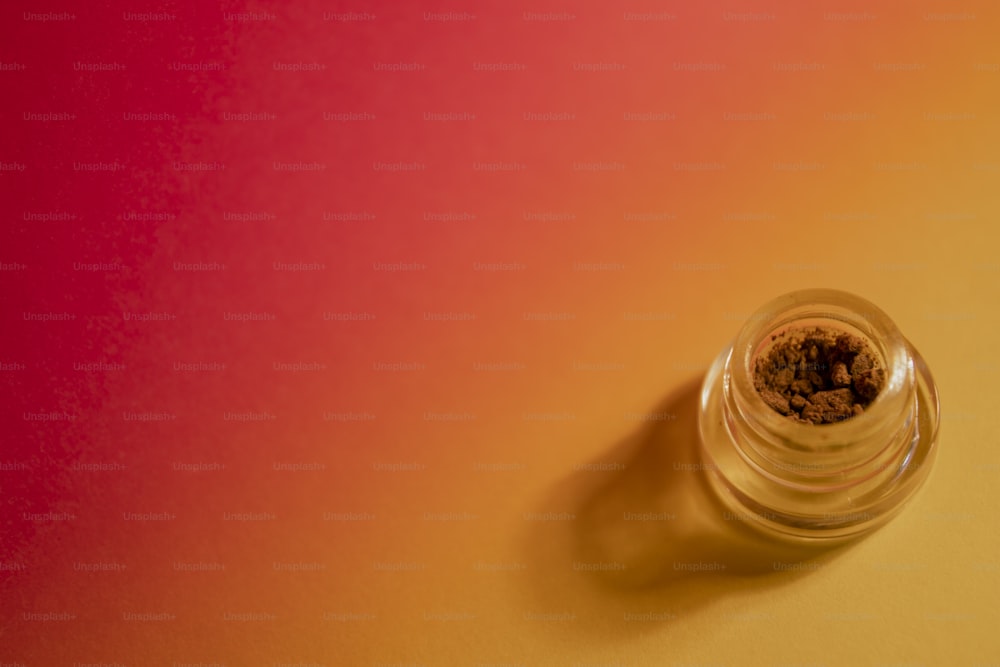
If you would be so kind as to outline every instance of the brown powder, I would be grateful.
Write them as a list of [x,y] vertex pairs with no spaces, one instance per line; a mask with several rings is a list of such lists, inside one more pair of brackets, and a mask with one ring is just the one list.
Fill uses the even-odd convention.
[[885,372],[880,366],[879,357],[862,338],[840,331],[816,327],[809,329],[793,329],[771,336],[772,345],[766,353],[755,360],[753,375],[754,386],[764,400],[771,408],[797,422],[820,424],[838,422],[862,413],[880,391],[885,381]]

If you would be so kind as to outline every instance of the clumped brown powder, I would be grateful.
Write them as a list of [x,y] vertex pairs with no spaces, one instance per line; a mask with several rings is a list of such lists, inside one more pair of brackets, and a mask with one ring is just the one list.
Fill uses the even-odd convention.
[[879,358],[863,338],[839,331],[817,327],[808,329],[793,329],[772,336],[772,345],[766,353],[756,359],[752,375],[755,388],[769,407],[795,421],[814,424],[839,422],[862,413],[878,394],[885,382],[885,372],[879,363]]

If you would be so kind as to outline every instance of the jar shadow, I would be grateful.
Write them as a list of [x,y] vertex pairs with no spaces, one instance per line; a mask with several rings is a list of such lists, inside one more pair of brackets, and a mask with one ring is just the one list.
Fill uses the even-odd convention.
[[749,517],[727,510],[709,485],[710,470],[701,460],[698,431],[699,378],[688,381],[643,417],[640,427],[593,462],[576,464],[574,472],[551,489],[541,506],[567,508],[572,520],[540,522],[528,527],[525,546],[533,607],[544,612],[534,617],[574,620],[559,626],[593,638],[642,632],[673,623],[717,599],[789,584],[820,568],[852,542],[808,544],[767,538],[748,524]]

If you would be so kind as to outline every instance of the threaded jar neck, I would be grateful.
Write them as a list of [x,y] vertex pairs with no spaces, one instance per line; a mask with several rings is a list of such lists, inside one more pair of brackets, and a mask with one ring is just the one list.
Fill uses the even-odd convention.
[[[804,290],[775,300],[759,311],[738,334],[725,370],[729,382],[724,382],[726,423],[732,437],[748,461],[776,483],[820,491],[833,487],[846,488],[887,472],[887,466],[910,435],[914,405],[913,363],[906,341],[889,317],[874,305],[856,296],[831,290]],[[754,386],[753,375],[756,360],[768,351],[774,337],[792,328],[814,328],[853,335],[864,340],[880,359],[881,366],[886,370],[885,381],[874,401],[860,415],[832,424],[809,424],[793,421],[767,405]]]
[[[863,298],[837,290],[811,289],[787,294],[768,303],[751,316],[706,379],[702,402],[702,435],[704,451],[713,464],[717,481],[740,505],[763,517],[764,521],[790,533],[819,536],[857,532],[885,517],[924,478],[919,468],[928,462],[937,428],[937,395],[922,361],[885,312]],[[806,423],[783,414],[765,401],[753,380],[756,365],[784,335],[797,330],[849,335],[864,342],[885,374],[880,391],[860,413],[833,423]]]

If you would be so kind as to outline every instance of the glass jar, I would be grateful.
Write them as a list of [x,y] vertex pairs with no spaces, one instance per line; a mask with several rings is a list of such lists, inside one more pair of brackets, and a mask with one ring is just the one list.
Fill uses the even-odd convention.
[[[867,300],[849,293],[828,289],[807,289],[780,296],[754,313],[709,369],[701,389],[699,407],[699,428],[704,469],[730,520],[743,521],[770,535],[808,541],[850,539],[881,525],[897,513],[927,477],[936,452],[939,412],[938,393],[926,364],[885,313]],[[774,337],[790,329],[817,327],[852,334],[868,343],[885,371],[885,381],[879,393],[860,415],[831,424],[800,423],[787,418],[768,406],[754,388],[752,372],[757,358],[767,353]]]

